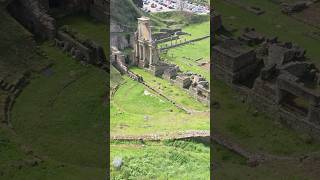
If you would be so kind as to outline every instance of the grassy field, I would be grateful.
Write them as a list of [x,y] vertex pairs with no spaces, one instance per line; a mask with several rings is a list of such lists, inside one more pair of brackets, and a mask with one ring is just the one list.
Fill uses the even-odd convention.
[[[153,25],[158,26],[154,29],[159,30],[159,27],[165,27],[164,25],[171,28],[182,28],[189,25],[203,23],[201,22],[209,21],[209,16],[207,15],[196,15],[189,12],[173,11],[169,11],[171,12],[161,12],[148,14],[149,17],[151,17],[152,22],[156,24]],[[157,22],[161,22],[162,23],[157,23],[153,21],[156,20]]]
[[[218,81],[214,81],[213,88],[215,92],[213,99],[221,103],[221,108],[215,111],[216,118],[214,120],[216,129],[231,137],[245,146],[254,151],[258,151],[267,152],[275,154],[284,154],[289,155],[315,151],[320,149],[320,144],[316,142],[309,144],[304,141],[305,135],[296,133],[274,122],[272,118],[268,117],[261,113],[257,116],[253,115],[255,110],[237,100],[236,98],[237,94],[231,91],[229,87]],[[309,39],[302,34],[306,32],[314,29],[298,22],[288,16],[281,14],[279,7],[269,1],[247,1],[241,3],[253,4],[263,8],[267,12],[259,17],[235,5],[228,4],[221,0],[215,1],[215,7],[219,12],[223,12],[223,23],[228,28],[236,28],[240,30],[233,34],[238,36],[241,28],[248,27],[255,27],[257,31],[262,32],[268,35],[276,35],[282,40],[292,40],[298,43],[309,51],[312,57],[320,57],[318,43],[320,42]]]
[[210,175],[210,155],[209,157],[210,148],[202,144],[191,141],[165,141],[161,142],[147,142],[143,143],[137,142],[114,142],[110,145],[113,150],[111,153],[111,162],[120,157],[123,161],[123,166],[118,170],[111,165],[111,179],[157,179],[161,180],[168,179],[176,179],[195,180],[193,179],[205,180],[209,179]]
[[[42,73],[33,73],[31,82],[22,93],[17,100],[12,113],[12,122],[16,135],[17,142],[23,142],[23,146],[29,147],[33,153],[44,161],[35,167],[28,166],[21,168],[9,168],[11,163],[19,165],[23,159],[17,162],[11,160],[5,168],[5,177],[12,179],[101,179],[105,177],[106,160],[105,151],[107,146],[105,137],[107,120],[106,119],[108,106],[103,105],[106,93],[106,88],[105,84],[109,74],[101,70],[91,66],[83,66],[54,47],[49,43],[45,43],[40,47],[46,54],[54,64],[51,68]],[[57,21],[60,25],[68,24],[77,31],[89,38],[96,41],[107,49],[106,28],[102,23],[96,22],[92,19],[83,15],[75,15]],[[23,157],[27,160],[33,156],[29,156]],[[25,151],[18,149],[17,153]]]
[[119,71],[116,70],[114,66],[111,66],[110,71],[110,85],[111,89],[117,88],[115,87],[120,84],[122,84],[120,83],[124,80],[123,79]]
[[[170,62],[179,66],[181,70],[185,72],[189,71],[194,72],[200,74],[208,80],[210,80],[210,76],[209,67],[205,67],[201,66],[201,63],[205,63],[210,61],[210,38],[208,38],[203,40],[195,42],[194,43],[178,47],[168,50],[167,53],[163,53],[161,56],[164,60]],[[185,27],[183,31],[191,34],[191,36],[186,35],[181,37],[183,39],[185,38],[189,40],[205,36],[210,34],[210,22],[208,21],[197,24],[193,24]],[[164,45],[166,43],[161,43],[159,47]],[[168,41],[167,44],[171,44]]]
[[318,175],[317,171],[309,167],[318,165],[305,163],[302,165],[293,161],[279,161],[267,162],[263,163],[256,167],[249,167],[247,164],[245,159],[214,143],[211,149],[214,161],[215,161],[215,167],[213,171],[213,175],[215,179],[232,180],[258,180],[256,179],[263,180],[312,180],[317,179]]
[[78,14],[76,15],[68,16],[61,19],[58,19],[58,25],[60,26],[67,25],[74,29],[81,34],[90,39],[98,43],[105,48],[105,52],[109,51],[108,47],[109,41],[109,37],[107,34],[107,29],[106,25],[85,14]]
[[[5,81],[10,82],[14,81],[24,73],[31,72],[36,80],[27,89],[16,102],[12,115],[13,130],[2,124],[0,126],[0,180],[23,180],[30,179],[34,180],[77,179],[89,179],[93,177],[103,178],[105,173],[104,164],[99,162],[104,156],[98,157],[101,150],[104,154],[104,148],[99,150],[99,146],[105,147],[104,138],[102,137],[98,145],[91,141],[89,153],[93,153],[91,160],[86,159],[87,155],[83,155],[85,150],[89,147],[80,148],[82,141],[87,142],[87,140],[77,133],[78,129],[73,129],[74,136],[69,138],[63,139],[62,135],[71,135],[60,133],[64,131],[72,132],[69,128],[74,125],[78,128],[74,120],[65,130],[62,125],[70,123],[70,108],[63,111],[57,112],[57,107],[51,109],[48,107],[51,102],[44,102],[47,100],[52,100],[53,96],[45,97],[46,86],[52,90],[46,89],[55,95],[60,91],[65,83],[63,79],[73,70],[70,63],[75,62],[70,58],[68,58],[61,54],[53,56],[59,63],[51,69],[55,72],[51,77],[46,77],[42,74],[37,74],[51,62],[39,55],[36,45],[31,34],[20,25],[0,6],[1,27],[0,36],[1,41],[0,50],[0,75]],[[66,97],[58,97],[55,105],[62,106],[67,106],[68,102],[61,100]],[[0,90],[0,102],[3,103],[6,93]],[[63,69],[67,71],[63,74],[57,75]],[[58,121],[54,122],[53,116],[60,118]],[[1,108],[0,121],[4,118]],[[56,129],[48,125],[57,124]],[[91,151],[91,147],[96,148],[95,153]],[[73,98],[79,98],[78,96],[74,96],[69,92]],[[53,83],[59,87],[53,88]],[[48,47],[51,51],[59,52]],[[36,163],[39,158],[43,161]],[[65,100],[72,100],[68,96]],[[86,99],[86,104],[91,99]],[[55,152],[58,148],[61,152]],[[80,162],[81,159],[88,162]],[[98,133],[97,127],[94,132]],[[70,86],[71,89],[78,88]],[[87,132],[91,130],[86,127]],[[63,101],[65,105],[60,104]],[[52,119],[47,118],[49,115]],[[91,134],[87,133],[83,136]],[[38,79],[44,80],[43,82]]]
[[[120,135],[142,135],[173,133],[182,131],[193,130],[209,130],[210,126],[209,108],[192,98],[187,92],[176,86],[172,85],[169,81],[156,77],[149,73],[139,68],[131,68],[132,71],[142,76],[145,82],[160,91],[178,104],[194,112],[189,114],[179,109],[171,103],[142,84],[132,80],[126,76],[122,76],[121,80],[119,80],[119,74],[115,72],[112,73],[114,77],[111,76],[111,84],[115,87],[119,85],[117,91],[111,99],[111,136]],[[122,158],[124,162],[120,170],[111,167],[111,175],[112,179],[194,179],[209,179],[210,173],[209,169],[210,153],[210,148],[200,143],[184,141],[178,141],[172,142],[168,141],[154,142],[146,142],[142,144],[139,142],[121,142],[113,141],[111,144],[111,161],[118,157]],[[190,26],[187,30],[193,32],[192,38],[201,37],[203,32],[196,29],[196,26]],[[207,42],[207,49],[209,49],[209,41],[199,42],[200,46],[198,50],[204,50],[204,57],[209,57],[209,52],[203,49]],[[165,18],[160,14],[151,14],[152,19],[161,22]],[[208,27],[209,23],[201,23],[197,27]],[[198,53],[190,58],[196,58],[202,54]],[[175,51],[176,55],[184,53]]]
[[111,118],[111,135],[143,135],[147,134],[173,132],[188,130],[209,130],[209,112],[201,112],[190,115],[178,109],[166,100],[155,94],[149,89],[145,87],[141,84],[126,77],[123,78],[125,80],[111,100],[111,110],[110,114]]
[[2,19],[0,23],[0,41],[1,39],[0,48],[0,77],[6,82],[12,83],[19,79],[24,73],[28,72],[32,72],[39,71],[48,65],[49,63],[48,61],[37,54],[36,44],[33,39],[33,36],[26,30],[8,14],[0,3],[0,18]]
[[244,27],[253,27],[259,32],[261,32],[269,36],[275,36],[279,37],[279,40],[286,41],[292,41],[299,44],[299,45],[307,50],[307,55],[311,57],[314,62],[318,65],[320,65],[320,61],[319,60],[320,56],[319,41],[311,38],[307,36],[308,33],[313,32],[317,32],[318,30],[294,19],[289,16],[282,14],[280,10],[280,6],[271,2],[267,0],[261,1],[250,0],[246,1],[241,1],[242,3],[250,5],[254,5],[263,8],[266,12],[259,16],[257,16],[236,5],[229,4],[221,0],[215,0],[215,8],[217,11],[222,13],[223,21],[223,25],[227,28],[231,29],[235,28],[239,30],[234,35],[239,35]]
[[[194,39],[199,38],[210,35],[210,21],[203,21],[205,22],[195,23],[188,25],[182,27],[182,31],[185,32],[190,33],[186,35],[180,35],[180,38],[182,42],[186,40],[190,40]],[[171,45],[171,41],[169,41],[167,42],[159,43],[158,46],[159,48],[163,47],[167,44],[168,46]],[[209,46],[205,46],[209,49]],[[175,47],[174,49],[176,49]],[[194,50],[193,52],[195,52]],[[178,41],[179,43],[179,40]]]
[[209,110],[209,108],[195,99],[191,97],[188,93],[181,88],[172,84],[168,81],[164,79],[154,76],[150,73],[140,68],[133,67],[131,70],[136,73],[142,76],[145,82],[160,91],[168,97],[172,99],[177,103],[191,110],[195,110],[202,111]]
[[[14,129],[24,143],[30,145],[35,152],[48,161],[53,161],[66,167],[61,169],[73,168],[73,172],[67,172],[64,176],[73,179],[86,179],[90,177],[103,178],[105,170],[105,151],[106,145],[105,134],[107,107],[103,105],[103,100],[105,96],[105,82],[107,79],[107,74],[103,71],[90,66],[86,67],[81,65],[55,48],[45,43],[42,48],[48,56],[52,58],[55,64],[50,70],[52,74],[48,75],[40,74],[34,77],[30,84],[25,89],[17,100],[12,113],[12,121]],[[50,169],[53,173],[55,173],[55,169]],[[83,175],[85,171],[87,171],[87,175]]]
[[222,82],[214,80],[214,84],[212,84],[215,92],[212,100],[219,101],[221,108],[214,110],[215,117],[213,120],[215,125],[213,128],[250,150],[256,152],[264,152],[281,155],[300,155],[304,153],[316,151],[320,149],[320,143],[315,141],[310,143],[306,138],[306,135],[297,133],[295,131],[282,126],[271,118],[262,113],[255,114],[255,109],[247,105],[242,103],[236,98],[237,96],[236,92],[234,92]]
[[135,29],[137,20],[135,20],[143,15],[143,14],[140,10],[140,9],[135,6],[132,0],[120,0],[122,1],[115,0],[111,0],[110,3],[110,19],[114,20],[114,21],[132,28]]
[[[237,93],[233,91],[226,85],[220,81],[214,80],[212,86],[214,93],[212,100],[220,102],[220,108],[214,110],[214,130],[221,132],[227,137],[251,152],[260,152],[283,156],[301,156],[309,153],[318,152],[320,149],[320,143],[314,140],[305,134],[298,133],[293,130],[283,126],[270,117],[263,113],[257,112],[254,108],[242,103],[239,98]],[[319,41],[314,40],[305,36],[306,33],[315,29],[299,22],[288,16],[284,15],[280,12],[280,6],[267,1],[259,1],[249,0],[240,2],[246,5],[254,5],[259,7],[266,11],[264,15],[257,16],[234,4],[229,4],[222,0],[215,0],[215,9],[222,14],[224,26],[228,29],[235,29],[232,34],[235,36],[240,35],[244,27],[253,27],[258,31],[270,36],[276,36],[283,41],[292,41],[307,49],[308,55],[313,58],[314,63],[320,64],[318,60],[320,56],[318,47]],[[229,155],[226,159],[223,154],[216,153],[217,169],[215,173],[217,178],[230,179],[316,179],[318,169],[312,170],[306,167],[312,166],[312,162],[307,163],[287,161],[274,161],[263,163],[255,168],[251,168],[240,162],[235,161],[239,158]],[[236,162],[229,162],[231,160]]]
[[210,21],[204,21],[206,22],[192,24],[187,26],[183,28],[183,31],[191,34],[191,38],[193,39],[201,37],[208,35],[210,35]]
[[201,63],[205,63],[210,61],[209,57],[210,55],[210,38],[207,38],[207,39],[183,46],[168,50],[168,53],[161,56],[167,61],[170,62],[179,66],[181,70],[185,72],[189,71],[194,72],[200,74],[208,80],[210,80],[210,75],[209,68],[204,67],[200,66]]

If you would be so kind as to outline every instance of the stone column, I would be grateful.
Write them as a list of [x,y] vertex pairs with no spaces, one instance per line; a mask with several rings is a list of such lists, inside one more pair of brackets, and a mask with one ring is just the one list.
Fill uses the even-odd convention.
[[139,60],[142,60],[142,46],[139,42]]
[[142,56],[143,62],[145,62],[145,56],[146,58],[145,53],[145,45],[143,45],[143,49]]
[[136,50],[135,55],[137,58],[139,55],[139,46],[137,42],[135,46]]
[[153,64],[152,50],[152,46],[149,46],[149,59],[150,57],[149,62],[149,67],[152,63]]

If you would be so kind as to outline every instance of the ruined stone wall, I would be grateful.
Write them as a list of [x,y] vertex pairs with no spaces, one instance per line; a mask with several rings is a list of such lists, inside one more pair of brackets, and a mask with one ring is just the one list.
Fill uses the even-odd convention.
[[24,75],[26,74],[22,75],[13,82],[12,83],[8,82],[7,82],[0,77],[0,89],[4,91],[7,91],[13,93],[18,89],[23,86],[26,80],[26,75]]
[[317,125],[320,126],[320,108],[319,106],[315,107],[316,106],[310,106],[309,111],[308,117],[307,119],[308,121]]
[[210,37],[210,35],[206,35],[208,36],[205,36],[198,38],[190,40],[177,43],[171,45],[165,44],[165,46],[160,48],[161,51],[177,47],[188,44],[199,41],[203,40]]
[[59,48],[61,48],[64,52],[69,53],[71,54],[73,58],[79,60],[79,61],[83,61],[91,64],[100,66],[104,64],[106,64],[106,58],[102,47],[98,45],[91,41],[85,41],[83,42],[77,39],[71,35],[63,31],[59,31],[57,35],[56,44]]
[[107,1],[105,0],[93,0],[91,4],[89,12],[91,16],[102,22],[106,22],[105,23],[108,21],[107,17],[108,19],[107,10]]
[[213,14],[211,16],[211,22],[212,22],[211,24],[213,32],[215,32],[221,28],[222,26],[222,24],[221,15],[218,14],[213,12]]
[[123,50],[127,48],[132,48],[132,46],[134,43],[134,39],[132,34],[128,34],[126,35],[119,33],[110,33],[110,46],[112,46],[116,47],[120,50]]
[[319,126],[315,126],[315,124],[309,122],[305,119],[283,109],[280,109],[279,113],[280,117],[280,121],[288,126],[293,129],[299,132],[306,133],[307,133],[313,137],[313,138],[320,139],[320,128]]
[[278,120],[279,118],[279,114],[278,116],[279,110],[279,105],[271,101],[264,96],[262,96],[259,94],[252,91],[248,93],[247,99],[247,103],[251,105],[257,109],[258,111],[263,112],[271,116],[272,114],[273,120]]
[[183,88],[189,89],[190,86],[192,82],[190,78],[191,77],[184,77],[178,76],[175,81],[175,83],[178,87]]
[[234,59],[228,56],[226,56],[219,51],[214,48],[212,50],[212,54],[214,54],[213,59],[213,67],[216,68],[214,67],[218,67],[222,70],[226,70],[225,71],[231,72],[232,68],[232,66]]
[[[201,88],[198,86],[194,87],[190,86],[189,90],[189,94],[198,101],[204,104],[209,105],[210,105],[210,91],[206,89],[202,88]],[[202,95],[198,94],[201,93]]]
[[74,58],[81,61],[89,61],[91,55],[90,49],[86,47],[82,44],[77,41],[67,34],[61,31],[59,31],[57,35],[57,40],[59,40],[60,41],[56,41],[56,45],[62,49],[65,52],[71,53],[71,49],[77,49],[75,50],[74,51]]
[[46,9],[46,7],[42,5],[40,1],[32,0],[14,0],[13,2],[9,4],[8,9],[11,14],[15,18],[24,26],[31,32],[41,39],[52,39],[55,37],[56,33],[56,23],[54,19],[48,14],[48,9]]
[[[227,47],[213,47],[213,51],[212,53],[214,54],[213,59],[214,57],[213,63],[229,71],[235,72],[255,62],[256,60],[256,56],[254,51],[252,50],[245,50],[245,52],[236,52],[241,50],[228,50]],[[232,46],[232,44],[229,45]]]
[[253,89],[248,92],[247,101],[248,104],[252,105],[261,112],[263,112],[269,115],[274,118],[271,120],[277,120],[295,130],[301,132],[310,134],[313,138],[320,139],[320,112],[320,108],[311,106],[309,110],[310,111],[308,117],[304,116],[298,112],[293,111],[289,109],[285,106],[278,104],[277,99],[277,93],[278,87],[271,83],[267,83],[262,80],[258,78]]
[[267,81],[263,81],[259,76],[255,81],[254,87],[253,87],[252,91],[253,91],[257,94],[266,98],[271,103],[277,103],[277,88],[275,84]]
[[320,94],[314,91],[312,91],[301,85],[297,83],[289,81],[286,79],[284,78],[287,76],[281,75],[278,78],[277,84],[279,88],[279,89],[287,91],[296,96],[301,97],[305,99],[314,105],[318,105],[319,104],[319,100]]
[[218,80],[220,80],[224,82],[228,85],[229,85],[229,86],[233,84],[233,73],[231,72],[226,71],[223,67],[221,67],[218,65],[214,63],[213,64],[213,68],[214,70],[210,73],[213,73],[213,77]]
[[233,71],[237,71],[246,67],[254,63],[255,63],[256,59],[255,53],[254,51],[250,51],[248,52],[243,54],[238,57],[233,61],[232,68]]
[[156,65],[152,65],[150,68],[150,72],[155,76],[161,77],[164,73],[164,71],[170,67],[169,64],[160,64]]
[[214,62],[213,63],[213,67],[214,71],[211,73],[213,73],[213,77],[226,83],[230,86],[233,84],[241,83],[247,81],[253,74],[254,76],[255,71],[259,66],[259,62],[255,62],[235,72],[229,71],[229,69],[226,69],[226,67],[221,66],[218,64]]

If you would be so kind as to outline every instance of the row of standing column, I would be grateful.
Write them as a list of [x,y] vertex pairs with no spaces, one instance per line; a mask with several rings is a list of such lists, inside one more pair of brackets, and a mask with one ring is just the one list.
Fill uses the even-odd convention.
[[[139,60],[145,61],[146,59],[146,46],[142,44],[141,45],[140,43],[136,45],[137,50],[136,55],[137,56],[139,57]],[[152,51],[152,47],[153,46],[149,45],[149,65],[153,64],[152,63],[153,58]]]

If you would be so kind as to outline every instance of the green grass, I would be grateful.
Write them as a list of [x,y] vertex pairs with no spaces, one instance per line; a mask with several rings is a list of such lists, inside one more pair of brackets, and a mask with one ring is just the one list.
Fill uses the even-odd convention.
[[[214,81],[213,88],[215,92],[213,98],[221,103],[221,108],[214,112],[216,116],[215,123],[215,128],[221,132],[231,137],[236,141],[254,151],[258,151],[267,152],[275,154],[284,154],[289,155],[298,154],[315,151],[320,149],[320,144],[316,142],[312,144],[307,144],[303,139],[303,135],[297,133],[292,130],[281,126],[275,123],[275,119],[268,117],[261,112],[257,117],[253,116],[254,109],[245,104],[243,104],[235,98],[237,94],[224,84],[218,81]],[[224,25],[228,28],[232,27],[240,30],[233,34],[239,36],[241,28],[248,27],[254,27],[258,31],[270,35],[277,35],[282,40],[294,41],[298,43],[309,51],[311,57],[320,57],[318,45],[319,42],[308,38],[302,35],[308,31],[314,30],[314,28],[305,25],[281,13],[278,5],[274,4],[269,1],[255,1],[251,0],[242,3],[261,6],[266,12],[264,15],[257,16],[233,4],[229,4],[220,0],[215,1],[215,8],[222,13]],[[276,28],[276,25],[280,25],[280,28]]]
[[120,24],[128,26],[134,29],[135,29],[137,20],[137,18],[141,17],[143,14],[134,4],[132,0],[123,0],[119,1],[117,0],[114,0],[110,1],[110,19]]
[[171,28],[181,28],[189,25],[202,23],[206,21],[209,21],[209,16],[207,15],[198,15],[187,12],[175,11],[171,11],[169,12],[162,12],[147,14],[153,19],[151,20],[156,20],[157,22],[161,22],[162,24],[157,23],[156,26],[159,27],[163,26],[163,23]]
[[[199,38],[210,35],[210,21],[206,21],[204,22],[191,24],[183,27],[182,30],[184,32],[186,32],[190,34],[191,35],[181,35],[180,38],[182,42],[186,40],[190,40],[194,39]],[[159,42],[158,47],[165,46],[167,43],[167,45],[171,45],[171,43],[169,40],[168,42],[160,43]],[[209,45],[205,47],[208,49],[209,49]],[[204,52],[207,53],[208,50]],[[195,52],[194,50],[193,52]],[[179,40],[178,41],[179,43]]]
[[[162,54],[161,56],[164,60],[172,63],[178,65],[183,72],[189,71],[194,72],[201,75],[210,81],[210,74],[209,69],[200,66],[201,63],[210,61],[210,38],[208,38],[203,40],[195,42],[191,44],[186,45],[174,48],[168,50],[166,54]],[[182,36],[181,39],[185,38],[189,40],[205,36],[210,34],[210,21],[190,25],[183,28],[183,31],[191,34],[191,36]],[[159,44],[159,48],[165,44],[170,44],[170,42]]]
[[0,4],[0,18],[2,19],[0,23],[0,41],[1,39],[0,48],[0,77],[7,82],[12,83],[19,79],[22,75],[24,73],[32,71],[39,71],[48,65],[48,61],[40,56],[37,52],[35,43],[31,34],[26,30],[12,17],[8,14],[4,8]]
[[229,137],[234,141],[240,144],[247,149],[254,152],[263,152],[281,155],[298,155],[306,153],[320,150],[320,143],[315,141],[311,144],[305,141],[305,134],[300,134],[291,129],[282,126],[276,122],[276,121],[262,113],[258,113],[258,116],[253,115],[255,110],[254,108],[250,108],[247,104],[244,104],[235,98],[237,94],[224,84],[222,82],[214,80],[214,84],[213,85],[215,93],[214,92],[213,100],[220,102],[220,109],[214,110],[215,117],[214,122],[215,126],[213,128]]
[[[173,133],[178,131],[191,130],[209,130],[209,112],[201,112],[190,115],[178,109],[169,102],[155,94],[149,89],[145,87],[141,84],[126,77],[124,77],[124,82],[117,91],[111,100],[111,108],[110,112],[111,120],[111,135],[141,135],[157,133],[163,133],[168,132]],[[152,93],[146,96],[145,91],[149,93]]]
[[210,43],[210,38],[207,38],[207,39],[196,42],[195,43],[182,46],[168,50],[167,54],[163,54],[162,57],[167,61],[174,64],[178,65],[183,72],[185,72],[190,71],[195,73],[200,74],[204,77],[209,81],[210,81],[210,70],[200,66],[201,63],[206,62],[210,62],[210,47],[209,49]]
[[[107,107],[102,105],[105,94],[105,82],[107,79],[107,74],[101,70],[91,66],[85,67],[64,54],[59,49],[52,47],[48,44],[40,46],[48,56],[52,58],[55,64],[52,68],[53,75],[47,76],[40,74],[34,76],[32,81],[24,90],[17,100],[12,112],[12,122],[15,130],[22,142],[31,146],[33,150],[49,164],[46,170],[40,171],[33,179],[42,179],[46,177],[49,179],[58,177],[62,177],[70,179],[102,179],[105,174],[105,165],[106,159],[105,155],[106,141],[105,139]],[[59,169],[51,167],[55,164],[58,164]]]
[[290,161],[278,161],[266,162],[262,163],[256,167],[249,167],[247,164],[245,159],[238,155],[217,144],[213,144],[211,151],[215,163],[215,167],[212,173],[215,179],[233,180],[237,179],[238,180],[271,180],[269,179],[278,180],[310,180],[317,179],[317,169],[312,170],[308,167],[314,167],[314,164],[312,162],[306,163],[302,165],[298,163]]
[[202,144],[191,141],[166,141],[164,142],[147,142],[144,144],[137,142],[114,142],[110,145],[112,149],[111,154],[111,162],[116,158],[122,157],[123,161],[123,165],[120,170],[115,169],[111,163],[111,180],[112,179],[160,179],[158,180],[167,179],[183,179],[187,180],[192,179],[206,180],[210,179],[210,148]]
[[318,30],[294,19],[289,16],[282,14],[280,10],[280,6],[271,2],[267,0],[261,1],[250,0],[241,2],[250,5],[256,5],[263,8],[266,12],[259,16],[257,16],[236,5],[232,5],[227,3],[222,0],[215,0],[215,9],[222,13],[223,21],[223,25],[228,28],[235,28],[239,30],[234,35],[239,35],[245,27],[253,27],[259,32],[261,32],[269,36],[278,36],[279,40],[286,41],[292,41],[299,44],[299,45],[307,50],[307,55],[311,57],[313,62],[320,66],[320,60],[319,41],[306,36],[307,33],[315,31],[319,31]]
[[[121,81],[117,81],[123,83],[118,90],[112,99],[111,112],[111,133],[115,135],[124,134],[137,135],[155,133],[174,132],[184,130],[209,130],[209,112],[198,112],[190,115],[178,109],[169,102],[155,94],[153,91],[134,81],[126,77],[125,82]],[[142,76],[145,82],[154,87],[173,100],[178,104],[183,106],[190,110],[201,111],[207,111],[210,109],[191,97],[187,92],[180,88],[161,78],[156,77],[142,69],[133,67],[131,70],[136,73]],[[198,42],[200,44],[185,46],[181,48],[182,52],[178,50],[174,52],[178,55],[188,51],[189,47],[194,46],[199,47],[199,52],[196,54],[187,53],[187,57],[189,55],[193,58],[205,57],[209,58],[209,39]],[[197,32],[196,27],[204,28],[204,26],[209,33],[209,21],[187,29],[189,31],[193,31],[195,35],[200,36],[201,31]],[[209,76],[209,70],[199,69],[194,68],[193,70],[205,75],[207,79]],[[144,91],[152,92],[152,96],[144,95]],[[146,115],[151,120],[145,120]],[[115,78],[120,76],[114,74]],[[190,70],[186,68],[182,70]],[[204,34],[207,32],[201,32]]]
[[85,14],[75,14],[77,15],[68,16],[61,19],[58,19],[58,25],[60,26],[67,25],[74,29],[81,34],[90,39],[96,42],[102,46],[105,50],[105,52],[109,51],[108,46],[109,48],[109,37],[107,34],[107,28],[106,24],[100,22],[89,16]]
[[191,38],[193,39],[201,37],[208,35],[210,35],[210,21],[206,21],[201,23],[192,24],[183,28],[183,31],[191,34]]
[[123,81],[123,79],[119,71],[113,66],[111,66],[110,69],[110,86],[111,88],[115,88],[118,85]]
[[209,110],[209,108],[195,99],[191,97],[188,92],[164,79],[154,76],[150,73],[140,68],[139,68],[134,67],[130,69],[135,73],[141,75],[146,83],[157,89],[167,96],[168,97],[172,99],[179,104],[187,108],[192,110],[196,110],[200,111]]
[[[75,149],[74,143],[81,144],[82,140],[79,135],[78,142],[71,142],[76,139],[62,139],[63,134],[59,135],[59,131],[63,130],[63,127],[54,132],[47,122],[53,120],[46,117],[60,114],[52,109],[47,112],[43,111],[45,108],[41,107],[40,101],[43,102],[52,97],[47,97],[40,99],[45,95],[39,92],[43,92],[54,77],[46,78],[42,75],[38,75],[40,79],[44,80],[44,83],[37,80],[31,83],[30,87],[17,100],[12,113],[15,133],[2,124],[0,126],[0,180],[21,180],[30,179],[34,180],[77,179],[89,179],[93,177],[104,178],[105,169],[102,165],[100,169],[94,165],[99,163],[95,159],[99,152],[93,152],[92,160],[83,159],[91,164],[82,163],[71,163],[70,159],[75,158],[79,158],[79,151]],[[1,41],[0,48],[0,76],[4,78],[8,83],[17,80],[24,72],[32,72],[32,74],[37,74],[51,62],[37,53],[36,45],[31,34],[26,30],[17,22],[1,7],[0,15],[1,19],[0,26],[0,37]],[[72,58],[66,58],[60,54],[59,60],[66,63],[60,64],[59,68],[53,67],[54,71],[60,68],[67,64],[66,71],[71,66],[68,62],[73,62]],[[44,161],[36,166],[32,166],[26,162],[33,159],[35,154]],[[4,101],[6,93],[0,91],[0,103]],[[1,109],[0,116],[0,121],[4,119],[3,109]],[[57,122],[62,124],[66,118],[61,117]],[[67,110],[59,112],[67,115],[70,111]],[[54,152],[60,147],[60,152]],[[32,154],[25,147],[32,150]],[[91,143],[92,147],[99,148]],[[65,146],[61,147],[63,140]],[[63,75],[58,78],[63,80]],[[60,160],[65,157],[67,160]],[[48,127],[43,124],[47,123]],[[63,83],[58,85],[61,87]],[[47,87],[52,89],[52,86]],[[4,108],[1,103],[1,108]],[[59,141],[55,142],[54,139]],[[103,149],[104,145],[102,140]]]
[[[212,86],[214,94],[211,100],[219,101],[220,108],[214,110],[214,130],[218,131],[226,136],[232,141],[240,145],[244,148],[252,152],[260,152],[284,156],[299,156],[313,152],[318,152],[320,148],[320,143],[316,141],[309,142],[310,137],[283,126],[271,117],[261,112],[256,113],[254,108],[242,103],[239,99],[239,95],[223,83],[214,79]],[[315,29],[297,21],[288,16],[284,15],[280,12],[280,6],[275,4],[268,0],[262,1],[249,0],[240,2],[247,5],[254,5],[259,7],[266,11],[263,15],[257,16],[234,4],[229,4],[222,0],[216,0],[214,6],[222,14],[224,26],[228,29],[237,29],[232,35],[237,36],[241,34],[244,27],[253,27],[258,31],[270,36],[278,36],[281,41],[292,41],[297,43],[302,47],[307,49],[309,55],[315,63],[319,64],[318,60],[320,56],[318,47],[319,41],[314,40],[305,36],[306,33]],[[228,155],[226,159],[224,154],[216,153],[217,165],[218,167],[214,173],[217,179],[272,179],[316,179],[318,168],[311,172],[308,166],[312,166],[312,162],[306,163],[293,163],[290,161],[275,161],[264,163],[255,168],[251,168],[240,162],[230,162],[230,160],[235,161],[239,158]]]

